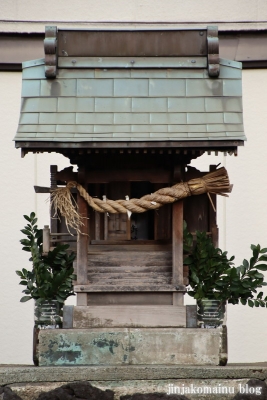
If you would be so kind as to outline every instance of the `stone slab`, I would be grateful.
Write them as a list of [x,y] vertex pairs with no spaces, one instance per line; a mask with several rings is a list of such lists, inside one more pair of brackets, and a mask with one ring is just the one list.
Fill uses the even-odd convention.
[[173,328],[111,328],[94,328],[90,329],[73,329],[41,330],[39,334],[39,344],[38,349],[40,366],[57,365],[117,365],[172,364],[195,365],[219,365],[221,361],[222,347],[223,329],[199,329],[181,328],[177,329]]
[[223,367],[219,366],[194,366],[172,365],[145,365],[101,366],[68,366],[38,367],[26,365],[0,365],[0,386],[16,383],[25,383],[30,382],[34,383],[51,382],[69,382],[82,380],[95,381],[140,380],[156,380],[187,379],[252,379],[267,380],[267,363],[255,363],[253,364],[229,364]]
[[[144,394],[146,393],[179,394],[184,395],[183,399],[194,400],[212,400],[216,399],[223,400],[230,400],[234,399],[245,400],[266,400],[267,385],[264,381],[252,379],[203,379],[176,379],[166,380],[162,379],[158,380],[134,380],[114,381],[90,380],[91,385],[103,390],[109,389],[114,392],[114,400],[120,400],[120,396],[131,395],[138,393]],[[66,382],[49,383],[41,382],[39,383],[31,383],[21,384],[17,383],[8,385],[12,390],[24,400],[36,400],[41,393],[50,391],[66,384]],[[248,398],[246,392],[250,391],[255,391],[253,396]]]

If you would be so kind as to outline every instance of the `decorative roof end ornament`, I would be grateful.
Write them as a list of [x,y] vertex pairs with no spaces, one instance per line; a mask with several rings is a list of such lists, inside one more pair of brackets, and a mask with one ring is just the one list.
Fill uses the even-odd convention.
[[219,44],[218,31],[218,27],[216,26],[207,26],[207,55],[208,73],[210,77],[218,77],[220,72],[219,59]]
[[57,27],[55,26],[46,26],[45,29],[44,49],[45,53],[45,74],[46,78],[50,79],[56,77],[57,69]]

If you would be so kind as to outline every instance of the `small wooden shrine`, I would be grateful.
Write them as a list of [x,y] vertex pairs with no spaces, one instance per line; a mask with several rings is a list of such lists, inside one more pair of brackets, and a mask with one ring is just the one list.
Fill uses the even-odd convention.
[[[27,153],[58,152],[69,158],[71,164],[78,165],[78,172],[73,172],[71,167],[58,172],[56,165],[51,167],[51,190],[75,180],[94,199],[113,200],[139,198],[180,182],[187,182],[205,174],[189,166],[191,161],[206,152],[222,152],[236,155],[238,146],[245,140],[242,121],[241,64],[219,58],[218,32],[216,27],[187,30],[123,31],[66,30],[47,26],[44,44],[45,59],[24,62],[20,121],[15,139],[16,147],[21,149],[23,157]],[[65,308],[63,330],[40,333],[40,365],[125,364],[216,364],[220,363],[219,353],[225,353],[226,349],[219,349],[223,332],[196,329],[194,317],[195,307],[183,305],[188,273],[183,266],[183,220],[187,222],[190,231],[202,230],[210,233],[215,244],[218,240],[216,213],[206,193],[159,207],[145,212],[110,213],[96,211],[89,206],[78,190],[73,190],[84,223],[77,241],[77,280],[75,287],[77,306]],[[70,240],[75,249],[76,243],[68,232],[64,219],[58,220],[52,218],[50,228],[51,246],[60,237]],[[212,201],[216,206],[216,195],[210,194]]]

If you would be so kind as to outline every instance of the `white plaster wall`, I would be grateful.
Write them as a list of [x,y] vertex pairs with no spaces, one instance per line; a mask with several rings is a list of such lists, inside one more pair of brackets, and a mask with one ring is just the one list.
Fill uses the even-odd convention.
[[50,164],[58,164],[60,169],[70,165],[67,158],[54,153],[38,155],[28,154],[24,159],[20,158],[20,150],[16,150],[12,141],[16,131],[20,109],[21,73],[15,72],[0,72],[0,141],[1,179],[0,216],[1,225],[0,230],[0,253],[1,257],[0,274],[0,364],[9,363],[31,364],[33,315],[33,301],[24,304],[19,301],[22,296],[21,291],[23,287],[18,285],[19,277],[15,274],[15,270],[29,267],[28,253],[21,251],[19,240],[24,237],[20,231],[26,223],[22,215],[35,211],[39,219],[39,227],[49,223],[49,214],[48,205],[45,201],[48,195],[38,195],[34,193],[33,185],[49,186]]
[[[49,164],[57,164],[61,170],[69,165],[68,160],[62,156],[55,154],[28,155],[21,160],[19,150],[15,150],[12,141],[16,131],[20,107],[21,74],[16,72],[0,72],[0,118],[1,202],[0,211],[1,215],[0,314],[0,363],[31,364],[33,313],[33,302],[23,304],[19,302],[21,295],[21,288],[15,270],[28,265],[28,255],[21,251],[19,240],[23,235],[18,231],[24,227],[23,214],[33,211],[37,212],[40,226],[48,223],[49,219],[45,195],[34,195],[33,185],[49,186]],[[145,22],[148,29],[152,22],[160,26],[186,25],[218,23],[221,29],[261,28],[266,27],[267,5],[266,0],[204,0],[200,2],[196,0],[179,1],[175,0],[118,0],[114,2],[107,0],[78,0],[74,3],[66,0],[40,2],[40,0],[0,0],[0,32],[43,32],[46,24],[57,24],[70,27],[101,26],[111,26],[118,27],[127,22],[132,22],[132,28],[139,27],[139,22]],[[266,111],[267,97],[267,70],[245,70],[243,74],[244,115],[245,129],[248,140],[244,148],[239,148],[239,157],[203,156],[192,164],[206,170],[210,164],[221,163],[227,167],[234,189],[228,200],[223,199],[218,202],[218,217],[220,232],[220,246],[236,256],[237,263],[250,256],[250,243],[260,244],[267,248],[266,222],[267,180],[266,170],[267,164],[266,150],[267,146],[267,115]],[[258,362],[267,360],[267,343],[265,339],[267,327],[267,309],[252,309],[242,306],[229,306],[228,315],[229,345],[229,362]]]
[[0,0],[0,10],[1,20],[0,25],[10,32],[19,29],[27,32],[32,30],[44,32],[41,23],[52,22],[65,26],[74,25],[84,26],[99,22],[116,24],[127,23],[135,24],[142,23],[191,24],[219,24],[220,29],[244,28],[253,29],[261,29],[267,26],[266,20],[267,12],[267,4],[266,0],[194,0],[126,0],[118,0],[114,1],[106,0],[76,0],[75,2],[67,0],[48,0],[44,2],[40,0]]
[[[231,182],[235,185],[228,199],[220,199],[218,206],[218,223],[220,231],[220,246],[223,250],[227,250],[229,255],[236,255],[236,266],[240,265],[244,258],[249,259],[251,255],[250,244],[259,244],[265,248],[267,244],[266,221],[267,183],[267,159],[266,155],[267,141],[267,116],[266,112],[267,96],[266,90],[267,86],[267,70],[243,70],[243,102],[245,131],[247,138],[244,148],[240,148],[238,157],[230,156],[211,156],[205,155],[193,162],[193,165],[207,171],[207,165],[220,163],[227,168]],[[227,318],[229,349],[229,362],[258,362],[267,360],[267,343],[266,339],[267,321],[267,308],[252,308],[240,305],[229,305]],[[263,288],[266,296],[267,289]]]

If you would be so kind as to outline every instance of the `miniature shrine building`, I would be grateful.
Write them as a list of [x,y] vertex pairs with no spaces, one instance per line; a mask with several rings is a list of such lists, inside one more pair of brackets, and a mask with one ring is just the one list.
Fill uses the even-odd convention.
[[[218,32],[216,27],[188,30],[121,31],[65,30],[47,26],[44,44],[46,58],[23,63],[22,99],[20,119],[15,141],[16,148],[20,148],[23,156],[28,153],[57,152],[62,154],[78,167],[78,172],[73,172],[71,167],[58,172],[56,165],[51,167],[51,189],[72,181],[80,183],[92,197],[113,199],[138,198],[174,184],[205,175],[188,164],[205,152],[222,152],[236,155],[238,146],[243,145],[245,138],[243,129],[241,63],[219,58]],[[117,214],[100,213],[91,209],[79,193],[75,194],[80,214],[85,218],[77,243],[77,280],[75,287],[78,305],[67,309],[65,317],[65,327],[70,333],[77,330],[102,332],[102,342],[106,340],[105,335],[118,332],[130,335],[127,329],[134,329],[144,338],[146,334],[151,337],[151,328],[159,336],[154,340],[165,348],[165,356],[154,357],[155,363],[219,363],[217,356],[204,357],[212,338],[208,336],[201,360],[189,349],[190,357],[181,356],[170,338],[178,332],[195,329],[191,308],[182,304],[186,289],[188,272],[183,266],[183,220],[191,232],[198,230],[209,232],[214,243],[218,242],[216,214],[207,195],[193,196],[145,213]],[[58,235],[68,233],[64,221],[51,218],[51,245]],[[89,349],[83,359],[74,364],[108,363],[107,358],[90,359]],[[146,349],[142,345],[132,363],[154,363],[145,357]],[[119,354],[114,363],[130,363],[129,347],[126,355]],[[210,194],[211,198],[216,206],[216,195]],[[135,348],[142,339],[135,337]],[[168,347],[164,343],[163,336],[168,338]],[[49,365],[44,356],[42,365]],[[65,365],[73,364],[65,359]],[[73,238],[65,235],[66,240]]]

